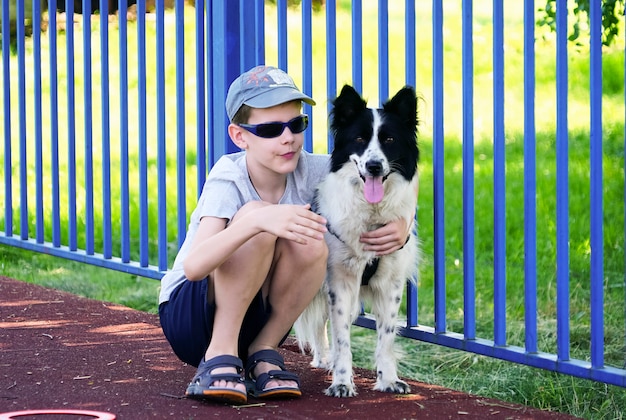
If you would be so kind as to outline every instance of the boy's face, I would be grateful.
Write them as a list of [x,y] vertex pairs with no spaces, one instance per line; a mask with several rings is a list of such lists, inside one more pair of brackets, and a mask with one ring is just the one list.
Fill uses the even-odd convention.
[[[242,149],[246,150],[247,162],[250,169],[255,168],[268,170],[280,174],[286,174],[295,171],[300,155],[304,139],[304,133],[293,133],[287,126],[279,136],[272,138],[265,138],[257,136],[241,126],[231,124],[228,129],[234,143]],[[301,115],[301,101],[295,101],[264,109],[252,108],[247,124],[252,125],[274,122],[287,122]]]

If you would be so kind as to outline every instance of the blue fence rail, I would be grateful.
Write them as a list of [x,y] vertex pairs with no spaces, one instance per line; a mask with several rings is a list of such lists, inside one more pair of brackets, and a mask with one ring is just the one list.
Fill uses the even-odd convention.
[[[567,40],[567,1],[557,0],[556,51],[554,113],[556,175],[555,260],[555,352],[543,351],[538,336],[538,297],[553,287],[536,270],[545,246],[538,243],[538,199],[542,194],[537,144],[545,120],[537,107],[536,3],[532,0],[506,5],[500,0],[475,6],[471,0],[423,4],[412,1],[349,2],[326,0],[321,11],[315,11],[311,0],[302,0],[298,8],[289,8],[286,0],[267,6],[262,0],[196,1],[194,7],[177,0],[173,10],[165,10],[163,1],[157,1],[154,12],[146,14],[145,1],[137,1],[135,18],[129,20],[125,1],[120,1],[117,19],[109,20],[108,1],[100,0],[98,15],[72,13],[72,1],[66,4],[67,13],[48,20],[48,29],[42,33],[40,16],[56,16],[57,1],[32,2],[32,37],[25,37],[24,2],[1,0],[2,28],[1,116],[3,180],[0,243],[156,279],[164,275],[184,237],[188,214],[200,192],[208,169],[221,155],[235,150],[226,133],[227,117],[223,106],[229,82],[244,70],[265,61],[289,71],[304,91],[319,100],[316,109],[305,106],[313,125],[306,135],[305,148],[322,153],[333,147],[325,125],[330,102],[342,83],[351,83],[376,105],[404,84],[416,86],[425,96],[421,140],[433,150],[420,164],[431,171],[420,189],[432,191],[432,203],[420,199],[418,218],[434,227],[426,252],[433,284],[407,288],[407,321],[401,325],[400,335],[436,344],[625,387],[626,369],[605,363],[605,288],[624,287],[624,228],[621,239],[622,271],[605,273],[605,194],[603,136],[606,124],[602,110],[618,107],[617,127],[624,128],[624,100],[606,105],[602,87],[608,76],[624,81],[624,74],[603,74],[600,0],[590,1],[589,100],[583,125],[589,139],[589,253],[588,302],[589,310],[588,353],[572,358],[570,338],[572,334],[570,244],[570,163],[569,148],[572,129],[569,91],[574,80],[568,67],[571,50]],[[478,151],[487,136],[492,148],[492,237],[491,274],[487,282],[494,297],[486,309],[476,303],[486,284],[477,259],[476,223],[486,216],[476,213]],[[447,222],[446,181],[451,173],[462,186],[462,253],[452,264],[462,267],[462,304],[451,315],[450,260],[446,245],[451,239]],[[523,339],[519,346],[509,342],[512,319],[508,319],[507,276],[511,265],[523,265],[524,291]],[[507,144],[516,124],[523,136],[523,192],[512,200],[507,194]],[[476,56],[475,25],[490,25],[490,57]],[[507,86],[505,64],[512,54],[520,57],[523,86]],[[462,148],[461,173],[446,163],[446,150],[457,135]],[[523,230],[523,256],[513,261],[507,248],[513,229]],[[418,295],[433,294],[433,312],[418,319]],[[479,337],[476,319],[491,311],[491,338]],[[523,210],[522,226],[506,224],[513,206]],[[521,35],[523,51],[507,51],[510,36]],[[488,62],[490,82],[478,81],[476,67]],[[475,109],[477,97],[491,97],[491,110]],[[447,133],[450,119],[460,119],[460,133]],[[405,27],[390,26],[390,14],[401,15]],[[520,101],[508,107],[509,91],[518,89]],[[370,316],[359,317],[357,325],[375,328]],[[11,34],[9,12],[17,16],[16,32]],[[450,42],[460,46],[460,59],[449,51]],[[622,187],[620,207],[624,201],[623,165],[619,175]],[[505,114],[524,114],[513,122]],[[84,0],[83,11],[91,10],[91,1]],[[510,28],[512,15],[522,22]]]

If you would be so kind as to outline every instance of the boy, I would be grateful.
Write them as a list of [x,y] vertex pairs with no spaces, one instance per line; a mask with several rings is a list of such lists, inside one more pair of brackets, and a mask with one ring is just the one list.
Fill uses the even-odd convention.
[[[159,312],[163,332],[180,360],[199,368],[186,391],[186,396],[240,404],[247,402],[246,384],[250,394],[258,398],[287,398],[301,396],[298,377],[285,369],[284,360],[276,350],[286,337],[295,321],[321,287],[324,279],[328,252],[324,239],[326,219],[310,210],[316,185],[328,171],[328,156],[310,154],[302,150],[304,131],[308,125],[308,117],[301,114],[302,101],[315,106],[313,99],[301,92],[286,73],[274,67],[258,66],[240,75],[230,86],[226,101],[229,137],[243,152],[222,156],[211,170],[196,208],[192,214],[187,235],[171,270],[162,279]],[[364,235],[362,241],[365,246],[382,254],[392,252],[404,245],[408,221],[398,221]]]

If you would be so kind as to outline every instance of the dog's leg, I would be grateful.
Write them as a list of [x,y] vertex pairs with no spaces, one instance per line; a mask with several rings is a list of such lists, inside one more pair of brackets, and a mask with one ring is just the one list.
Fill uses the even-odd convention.
[[293,325],[300,349],[304,353],[310,352],[313,358],[310,364],[313,367],[327,369],[331,368],[328,357],[329,346],[328,344],[327,327],[328,315],[327,292],[323,287],[318,293]]
[[332,366],[333,378],[331,386],[325,391],[326,395],[337,397],[352,397],[357,394],[353,380],[350,328],[354,317],[354,309],[358,304],[359,281],[345,272],[340,268],[332,268],[333,272],[329,272],[328,284],[332,345]]
[[[376,354],[375,355],[377,374],[377,379],[374,389],[379,391],[403,394],[410,393],[410,386],[405,382],[398,378],[394,350],[394,345],[396,333],[397,314],[399,309],[402,297],[404,282],[394,280],[392,284],[385,284],[385,290],[377,290],[373,289],[372,297],[373,301],[373,311],[376,318],[377,340]],[[377,283],[374,288],[381,285]]]
[[327,293],[323,290],[321,290],[316,297],[316,302],[319,307],[316,313],[317,316],[311,320],[312,329],[311,336],[311,344],[313,356],[313,359],[310,366],[318,368],[327,369],[331,368],[328,356],[329,350],[328,335],[327,331],[328,315]]
[[322,324],[321,322],[318,328],[317,328],[315,337],[312,342],[316,344],[313,347],[313,359],[310,364],[313,367],[324,369],[330,369],[330,363],[328,357],[329,346],[328,342],[327,331],[327,324],[326,319]]

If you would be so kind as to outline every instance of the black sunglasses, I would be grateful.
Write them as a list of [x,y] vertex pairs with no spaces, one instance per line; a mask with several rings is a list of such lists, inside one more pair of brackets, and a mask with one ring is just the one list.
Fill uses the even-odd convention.
[[308,126],[308,115],[303,114],[294,118],[287,122],[277,122],[263,123],[254,125],[246,124],[239,124],[239,126],[259,137],[266,138],[274,138],[279,136],[284,132],[285,127],[289,127],[290,131],[295,134],[303,132]]

